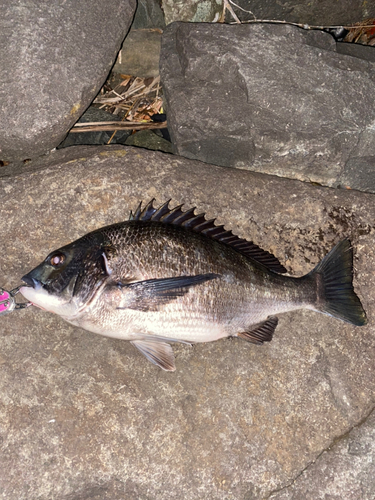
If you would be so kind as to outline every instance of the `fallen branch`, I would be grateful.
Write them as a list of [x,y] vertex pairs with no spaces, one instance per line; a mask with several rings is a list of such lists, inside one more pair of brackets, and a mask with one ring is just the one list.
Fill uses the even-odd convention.
[[[286,24],[296,26],[307,30],[311,30],[320,29],[320,30],[327,29],[334,29],[343,28],[347,30],[350,30],[354,28],[369,28],[369,24],[361,24],[361,23],[349,25],[310,25],[305,23],[301,23],[291,22],[283,20],[265,20],[255,19],[251,20],[241,21],[241,24],[259,24],[263,23],[272,24]],[[231,22],[227,24],[239,24],[236,22]]]
[[158,129],[167,128],[167,121],[161,122],[160,123],[156,122],[122,122],[116,121],[110,122],[96,122],[76,123],[70,131],[70,133],[93,132],[105,131],[122,130],[137,130],[154,129]]

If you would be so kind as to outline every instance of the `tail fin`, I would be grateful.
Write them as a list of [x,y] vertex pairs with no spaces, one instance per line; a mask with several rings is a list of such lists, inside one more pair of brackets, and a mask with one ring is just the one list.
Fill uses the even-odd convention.
[[311,272],[308,276],[316,281],[317,287],[317,299],[316,310],[327,314],[344,321],[359,326],[365,325],[367,322],[366,314],[357,295],[355,294],[352,283],[353,275],[353,251],[349,239],[344,239],[335,246]]

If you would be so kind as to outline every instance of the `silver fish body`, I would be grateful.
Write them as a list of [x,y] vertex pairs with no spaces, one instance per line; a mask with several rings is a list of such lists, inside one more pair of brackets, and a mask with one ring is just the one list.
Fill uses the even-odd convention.
[[151,202],[142,210],[140,205],[130,220],[99,229],[52,253],[36,268],[22,278],[27,285],[20,292],[35,305],[59,315],[69,322],[89,331],[112,337],[129,340],[151,361],[164,369],[174,371],[175,365],[170,342],[210,342],[224,337],[237,336],[258,344],[271,340],[277,324],[277,314],[301,308],[307,308],[328,314],[356,325],[366,324],[366,315],[352,287],[352,250],[349,240],[341,241],[311,273],[299,278],[283,276],[284,268],[272,255],[205,219],[203,214],[195,215],[194,209],[183,212],[180,206],[170,210],[167,202],[156,210]]

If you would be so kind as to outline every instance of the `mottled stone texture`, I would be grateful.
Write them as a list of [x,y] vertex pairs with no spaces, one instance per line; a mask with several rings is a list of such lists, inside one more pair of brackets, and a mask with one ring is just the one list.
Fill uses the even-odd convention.
[[[331,25],[350,24],[375,16],[375,5],[373,1],[359,0],[342,0],[338,1],[326,0],[284,0],[280,1],[276,0],[237,0],[233,2],[243,9],[233,7],[234,11],[241,21],[257,19],[269,19],[284,20],[289,22],[306,23],[312,25],[327,26]],[[233,22],[233,17],[227,12],[227,21]]]
[[[24,171],[12,176],[10,168],[1,170],[0,284],[9,288],[19,284],[21,276],[42,260],[50,251],[102,225],[124,220],[139,201],[156,197],[159,203],[171,198],[177,204],[194,205],[241,236],[249,238],[277,255],[294,276],[308,272],[342,237],[349,236],[355,248],[355,287],[368,313],[369,325],[360,329],[314,312],[298,312],[282,315],[273,342],[261,348],[236,339],[193,346],[175,346],[177,372],[167,374],[148,362],[127,342],[104,338],[70,326],[58,317],[31,307],[0,318],[0,497],[9,500],[76,500],[81,499],[129,500],[200,499],[261,500],[286,487],[305,469],[324,466],[310,463],[364,419],[375,405],[374,268],[374,232],[375,206],[372,194],[324,188],[247,171],[217,167],[165,154],[117,146],[112,148],[80,147],[56,151],[43,160],[24,165]],[[365,499],[370,498],[372,470],[362,462],[361,481]],[[369,461],[374,451],[366,440],[360,442],[357,454],[364,450]],[[322,480],[311,483],[332,493],[329,485]],[[369,421],[368,437],[374,432],[373,420]],[[348,479],[352,465],[345,460]],[[297,494],[281,498],[309,498]],[[295,491],[306,491],[296,482]],[[329,455],[336,461],[333,447]],[[329,498],[319,493],[314,498]]]
[[[237,0],[230,4],[232,9],[241,21],[260,19],[280,20],[289,22],[308,23],[314,25],[329,25],[350,24],[371,17],[375,17],[375,6],[373,2],[360,0],[342,0],[334,2],[330,0]],[[161,0],[167,24],[173,21],[192,21],[211,22],[221,14],[223,9],[223,0]],[[234,22],[234,17],[227,9],[226,16],[226,22]]]
[[[364,187],[356,179],[346,184],[348,170],[356,170],[357,165],[371,174],[371,159],[374,155],[375,135],[375,110],[372,102],[375,91],[375,64],[365,59],[365,51],[357,50],[358,58],[336,52],[336,43],[329,33],[305,30],[289,25],[243,25],[237,26],[172,23],[163,34],[160,68],[168,115],[168,123],[175,150],[179,155],[219,165],[248,169],[319,183],[330,186],[345,185],[358,189]],[[371,180],[367,189],[375,193],[375,185]]]
[[374,410],[366,421],[341,438],[330,449],[326,451],[290,486],[271,496],[271,500],[343,500],[373,500],[375,496],[375,484],[374,480],[375,472],[375,415]]
[[136,5],[136,0],[110,0],[104,4],[99,0],[82,0],[77,2],[54,0],[9,2],[0,0],[0,44],[2,48],[0,56],[0,119],[2,130],[0,141],[0,160],[7,161],[34,158],[51,150],[61,142],[68,131],[86,109],[105,81],[132,21]]

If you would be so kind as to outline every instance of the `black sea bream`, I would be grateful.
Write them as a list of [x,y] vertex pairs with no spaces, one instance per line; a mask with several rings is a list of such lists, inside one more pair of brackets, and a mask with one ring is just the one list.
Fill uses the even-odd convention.
[[37,267],[22,278],[26,285],[19,290],[33,305],[57,314],[74,325],[105,336],[129,340],[151,361],[165,370],[174,371],[175,365],[171,342],[209,342],[225,337],[239,337],[257,344],[271,340],[278,321],[276,314],[303,308],[315,310],[356,325],[365,325],[366,315],[352,286],[352,271],[353,252],[349,240],[343,240],[307,275],[297,278],[282,275],[285,269],[274,256],[206,219],[203,214],[195,215],[194,208],[183,212],[180,206],[170,209],[168,202],[156,209],[151,201],[143,210],[141,204],[128,221],[100,228],[53,252]]

